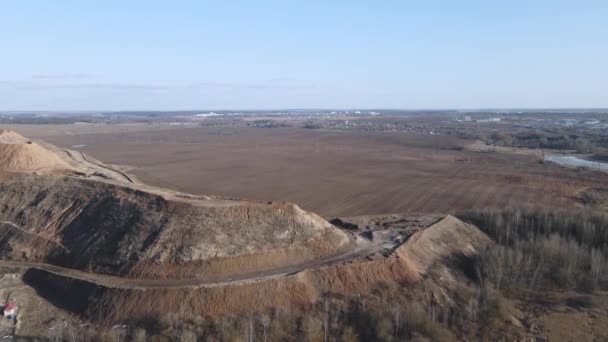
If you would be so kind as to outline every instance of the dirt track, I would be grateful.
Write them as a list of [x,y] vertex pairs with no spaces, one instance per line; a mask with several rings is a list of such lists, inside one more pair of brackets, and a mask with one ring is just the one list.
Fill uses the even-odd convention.
[[382,252],[387,246],[388,241],[381,240],[374,242],[365,242],[354,249],[342,254],[328,258],[313,261],[301,264],[284,267],[262,272],[249,273],[228,277],[219,277],[207,279],[196,278],[188,279],[176,279],[164,280],[124,278],[102,274],[93,273],[42,263],[11,261],[0,261],[0,267],[21,268],[33,268],[66,277],[80,280],[111,288],[132,289],[181,288],[205,288],[244,284],[293,275],[306,270],[316,269],[336,264],[347,262]]
[[129,183],[134,183],[133,179],[123,172],[107,166],[93,161],[89,160],[83,152],[77,151],[73,151],[66,149],[64,150],[70,158],[79,163],[81,163],[93,168],[101,168],[109,172],[114,175],[116,179],[122,179]]

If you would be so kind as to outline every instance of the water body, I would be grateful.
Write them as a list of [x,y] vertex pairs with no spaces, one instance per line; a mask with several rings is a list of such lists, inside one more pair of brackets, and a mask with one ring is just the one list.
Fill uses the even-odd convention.
[[551,156],[546,156],[545,159],[547,161],[553,162],[561,165],[579,167],[586,167],[592,169],[600,170],[604,171],[608,171],[608,163],[604,162],[595,161],[591,161],[572,156],[562,156],[555,155]]

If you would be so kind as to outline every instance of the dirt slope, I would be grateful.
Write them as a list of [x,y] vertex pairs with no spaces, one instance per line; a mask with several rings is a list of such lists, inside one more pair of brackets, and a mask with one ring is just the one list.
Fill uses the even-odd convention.
[[484,248],[493,242],[475,226],[466,223],[451,215],[447,215],[445,218],[428,228],[419,233],[413,235],[408,242],[397,248],[396,252],[399,257],[407,262],[408,265],[418,277],[423,277],[431,267],[448,257],[457,255],[461,257],[469,257],[480,252],[480,247]]
[[15,224],[0,225],[0,257],[13,260],[44,261],[75,268],[138,277],[166,278],[226,274],[283,266],[339,253],[357,243],[353,236],[331,225],[316,215],[304,212],[294,204],[209,199],[207,205],[201,205],[202,199],[193,204],[183,201],[170,201],[160,196],[116,185],[67,177],[53,177],[22,174],[4,174],[0,186],[0,220]]
[[0,130],[0,169],[5,171],[57,176],[64,175],[116,183],[138,183],[135,178],[109,165],[103,163],[79,151],[60,148],[42,141],[31,140],[13,131]]
[[[369,261],[360,260],[321,268],[305,270],[296,274],[276,277],[254,282],[242,282],[218,287],[176,288],[120,289],[102,286],[98,284],[36,270],[29,271],[26,278],[29,284],[38,289],[48,300],[57,302],[75,312],[94,320],[107,323],[144,320],[172,313],[184,318],[200,315],[229,315],[246,313],[267,308],[310,305],[328,293],[351,296],[366,295],[378,288],[392,284],[417,284],[423,279],[444,294],[449,293],[455,285],[451,282],[462,277],[462,269],[453,266],[454,262],[460,261],[463,255],[474,256],[476,252],[485,248],[491,241],[479,230],[452,217],[447,217],[434,225],[417,233],[393,255]],[[470,235],[458,237],[461,241],[430,255],[422,248],[415,248],[419,242],[432,240],[449,241],[454,237],[453,231],[470,233]],[[78,294],[73,304],[65,300],[67,293]],[[424,262],[426,269],[423,274],[417,262]]]
[[26,172],[66,172],[73,168],[54,152],[14,132],[10,131],[0,130],[0,166],[6,170]]
[[181,278],[222,275],[274,268],[336,255],[360,243],[355,237],[333,226],[315,214],[304,211],[294,204],[249,201],[205,196],[194,196],[140,184],[128,175],[79,152],[61,149],[43,142],[33,142],[14,132],[0,130],[0,247],[0,256],[6,259],[48,262],[75,268],[143,278]]

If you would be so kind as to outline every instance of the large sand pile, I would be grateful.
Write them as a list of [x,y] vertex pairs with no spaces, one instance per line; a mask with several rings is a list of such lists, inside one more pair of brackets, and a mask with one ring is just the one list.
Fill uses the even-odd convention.
[[135,183],[134,178],[118,169],[114,166],[105,164],[79,151],[65,149],[40,141],[32,141],[16,132],[5,130],[0,130],[0,170],[13,172],[34,173],[40,175],[64,175],[80,177],[101,181],[125,183]]
[[489,244],[492,243],[490,238],[476,227],[470,224],[466,223],[451,215],[447,215],[445,218],[428,228],[414,235],[405,243],[396,250],[397,254],[419,278],[423,277],[433,266],[451,256],[455,255],[469,257],[478,253]]
[[15,132],[10,131],[0,130],[0,168],[11,171],[30,172],[40,171],[44,172],[61,171],[70,170],[71,166],[61,158],[54,152],[22,136]]

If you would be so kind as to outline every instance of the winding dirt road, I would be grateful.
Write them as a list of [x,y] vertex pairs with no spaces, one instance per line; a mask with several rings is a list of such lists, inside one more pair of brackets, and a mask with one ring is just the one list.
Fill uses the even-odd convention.
[[395,247],[385,240],[375,242],[363,241],[355,248],[345,253],[332,257],[308,262],[301,264],[283,267],[271,270],[237,275],[227,277],[179,279],[158,280],[152,279],[140,279],[126,278],[96,273],[92,273],[43,263],[12,261],[0,261],[0,267],[7,267],[25,269],[33,268],[69,278],[85,281],[104,287],[124,289],[141,289],[139,290],[166,288],[207,288],[251,283],[294,275],[306,270],[312,270],[337,264],[345,263],[379,253]]

